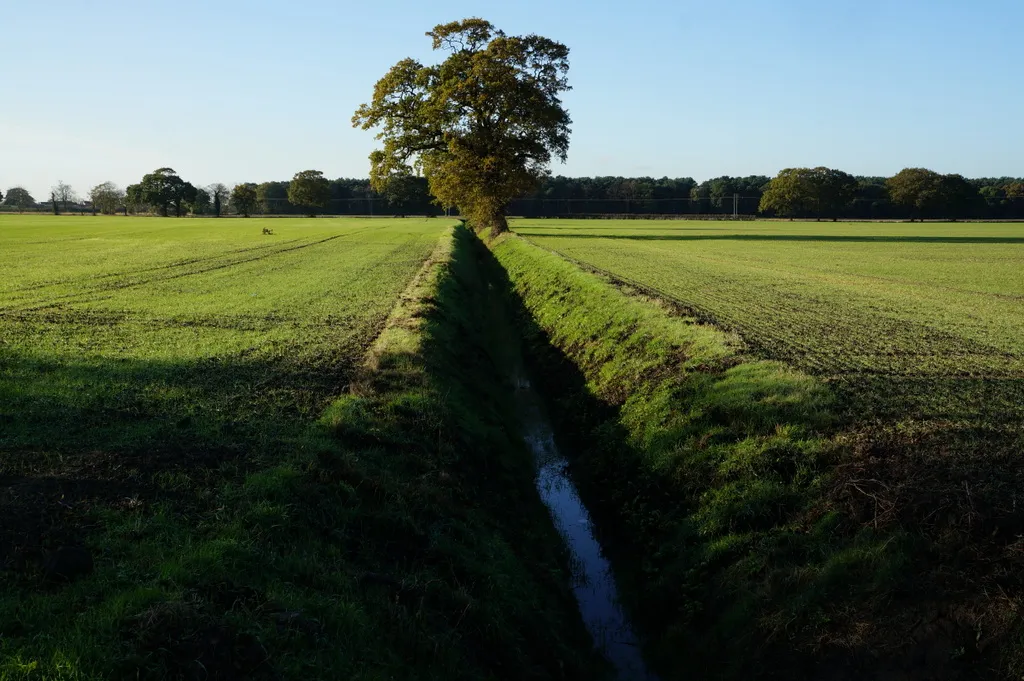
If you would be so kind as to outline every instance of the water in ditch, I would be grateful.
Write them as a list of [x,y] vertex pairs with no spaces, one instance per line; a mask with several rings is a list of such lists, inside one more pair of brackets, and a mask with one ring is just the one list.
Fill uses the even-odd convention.
[[619,681],[656,681],[657,677],[648,670],[643,660],[637,638],[618,600],[616,585],[609,565],[594,534],[589,513],[583,504],[567,471],[567,462],[556,446],[552,429],[540,397],[524,373],[516,377],[516,402],[524,438],[534,453],[538,470],[537,487],[556,524],[572,553],[573,590],[585,623],[598,647],[615,667]]

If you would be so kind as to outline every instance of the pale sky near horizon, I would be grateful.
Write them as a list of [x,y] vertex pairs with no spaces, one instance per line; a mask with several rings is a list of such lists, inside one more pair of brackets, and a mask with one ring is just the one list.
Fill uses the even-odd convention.
[[828,165],[856,174],[889,175],[908,165],[975,176],[1024,175],[1023,1],[1017,0],[736,0],[727,4],[681,0],[637,0],[626,4],[595,0],[523,1],[491,4],[465,1],[341,3],[324,0],[184,0],[165,2],[55,0],[11,3],[0,15],[0,59],[4,75],[0,99],[0,190],[22,184],[39,200],[61,179],[82,193],[106,179],[125,186],[158,167],[170,166],[195,185],[288,179],[299,170],[315,167],[330,177],[366,177],[373,134],[350,127],[352,111],[371,96],[373,83],[401,58],[434,59],[424,33],[437,23],[480,15],[511,34],[538,33],[565,43],[571,48],[570,82],[575,89],[564,98],[574,121],[568,164],[553,167],[555,174],[693,177],[700,180],[721,175],[775,174],[782,167]]

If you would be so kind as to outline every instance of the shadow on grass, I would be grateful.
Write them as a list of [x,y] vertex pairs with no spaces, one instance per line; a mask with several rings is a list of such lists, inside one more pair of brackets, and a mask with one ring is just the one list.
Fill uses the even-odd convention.
[[[281,448],[301,437],[352,368],[336,365],[333,372],[316,373],[316,368],[241,358],[185,363],[114,358],[76,362],[63,358],[24,357],[9,352],[0,357],[0,485],[4,489],[0,504],[5,521],[0,527],[0,543],[36,553],[73,540],[96,507],[124,504],[126,500],[185,503],[189,496],[196,503],[201,489],[213,489],[269,463]],[[193,487],[186,495],[176,491]]]

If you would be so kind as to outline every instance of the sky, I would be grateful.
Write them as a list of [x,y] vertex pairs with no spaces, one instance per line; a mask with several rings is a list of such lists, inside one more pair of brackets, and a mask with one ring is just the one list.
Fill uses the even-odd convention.
[[195,185],[288,179],[299,170],[319,169],[329,177],[366,177],[374,134],[350,127],[353,110],[371,97],[374,83],[400,58],[438,59],[424,33],[436,24],[479,15],[511,34],[538,33],[569,46],[571,91],[563,98],[574,122],[568,161],[551,168],[557,174],[711,178],[722,175],[774,174],[784,167],[826,165],[862,175],[891,175],[907,165],[977,176],[1024,175],[1024,88],[1022,84],[1024,3],[1019,0],[737,0],[727,3],[680,0],[522,0],[491,4],[451,0],[347,2],[335,0],[181,0],[170,2],[52,0],[9,3],[0,14],[0,191],[21,184],[41,200],[58,180],[71,184],[80,194],[108,179],[124,187],[159,167],[172,167]]

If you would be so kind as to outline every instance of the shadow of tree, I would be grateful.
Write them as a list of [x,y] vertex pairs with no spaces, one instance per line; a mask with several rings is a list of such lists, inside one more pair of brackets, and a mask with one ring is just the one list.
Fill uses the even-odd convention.
[[134,504],[168,504],[179,512],[197,512],[214,497],[204,493],[267,465],[275,455],[299,439],[343,386],[354,367],[352,361],[333,361],[327,366],[306,365],[292,360],[271,361],[242,358],[180,362],[114,358],[69,362],[66,357],[38,358],[7,352],[0,359],[0,518],[0,553],[37,552],[63,544],[80,542],[103,509],[123,509]]

